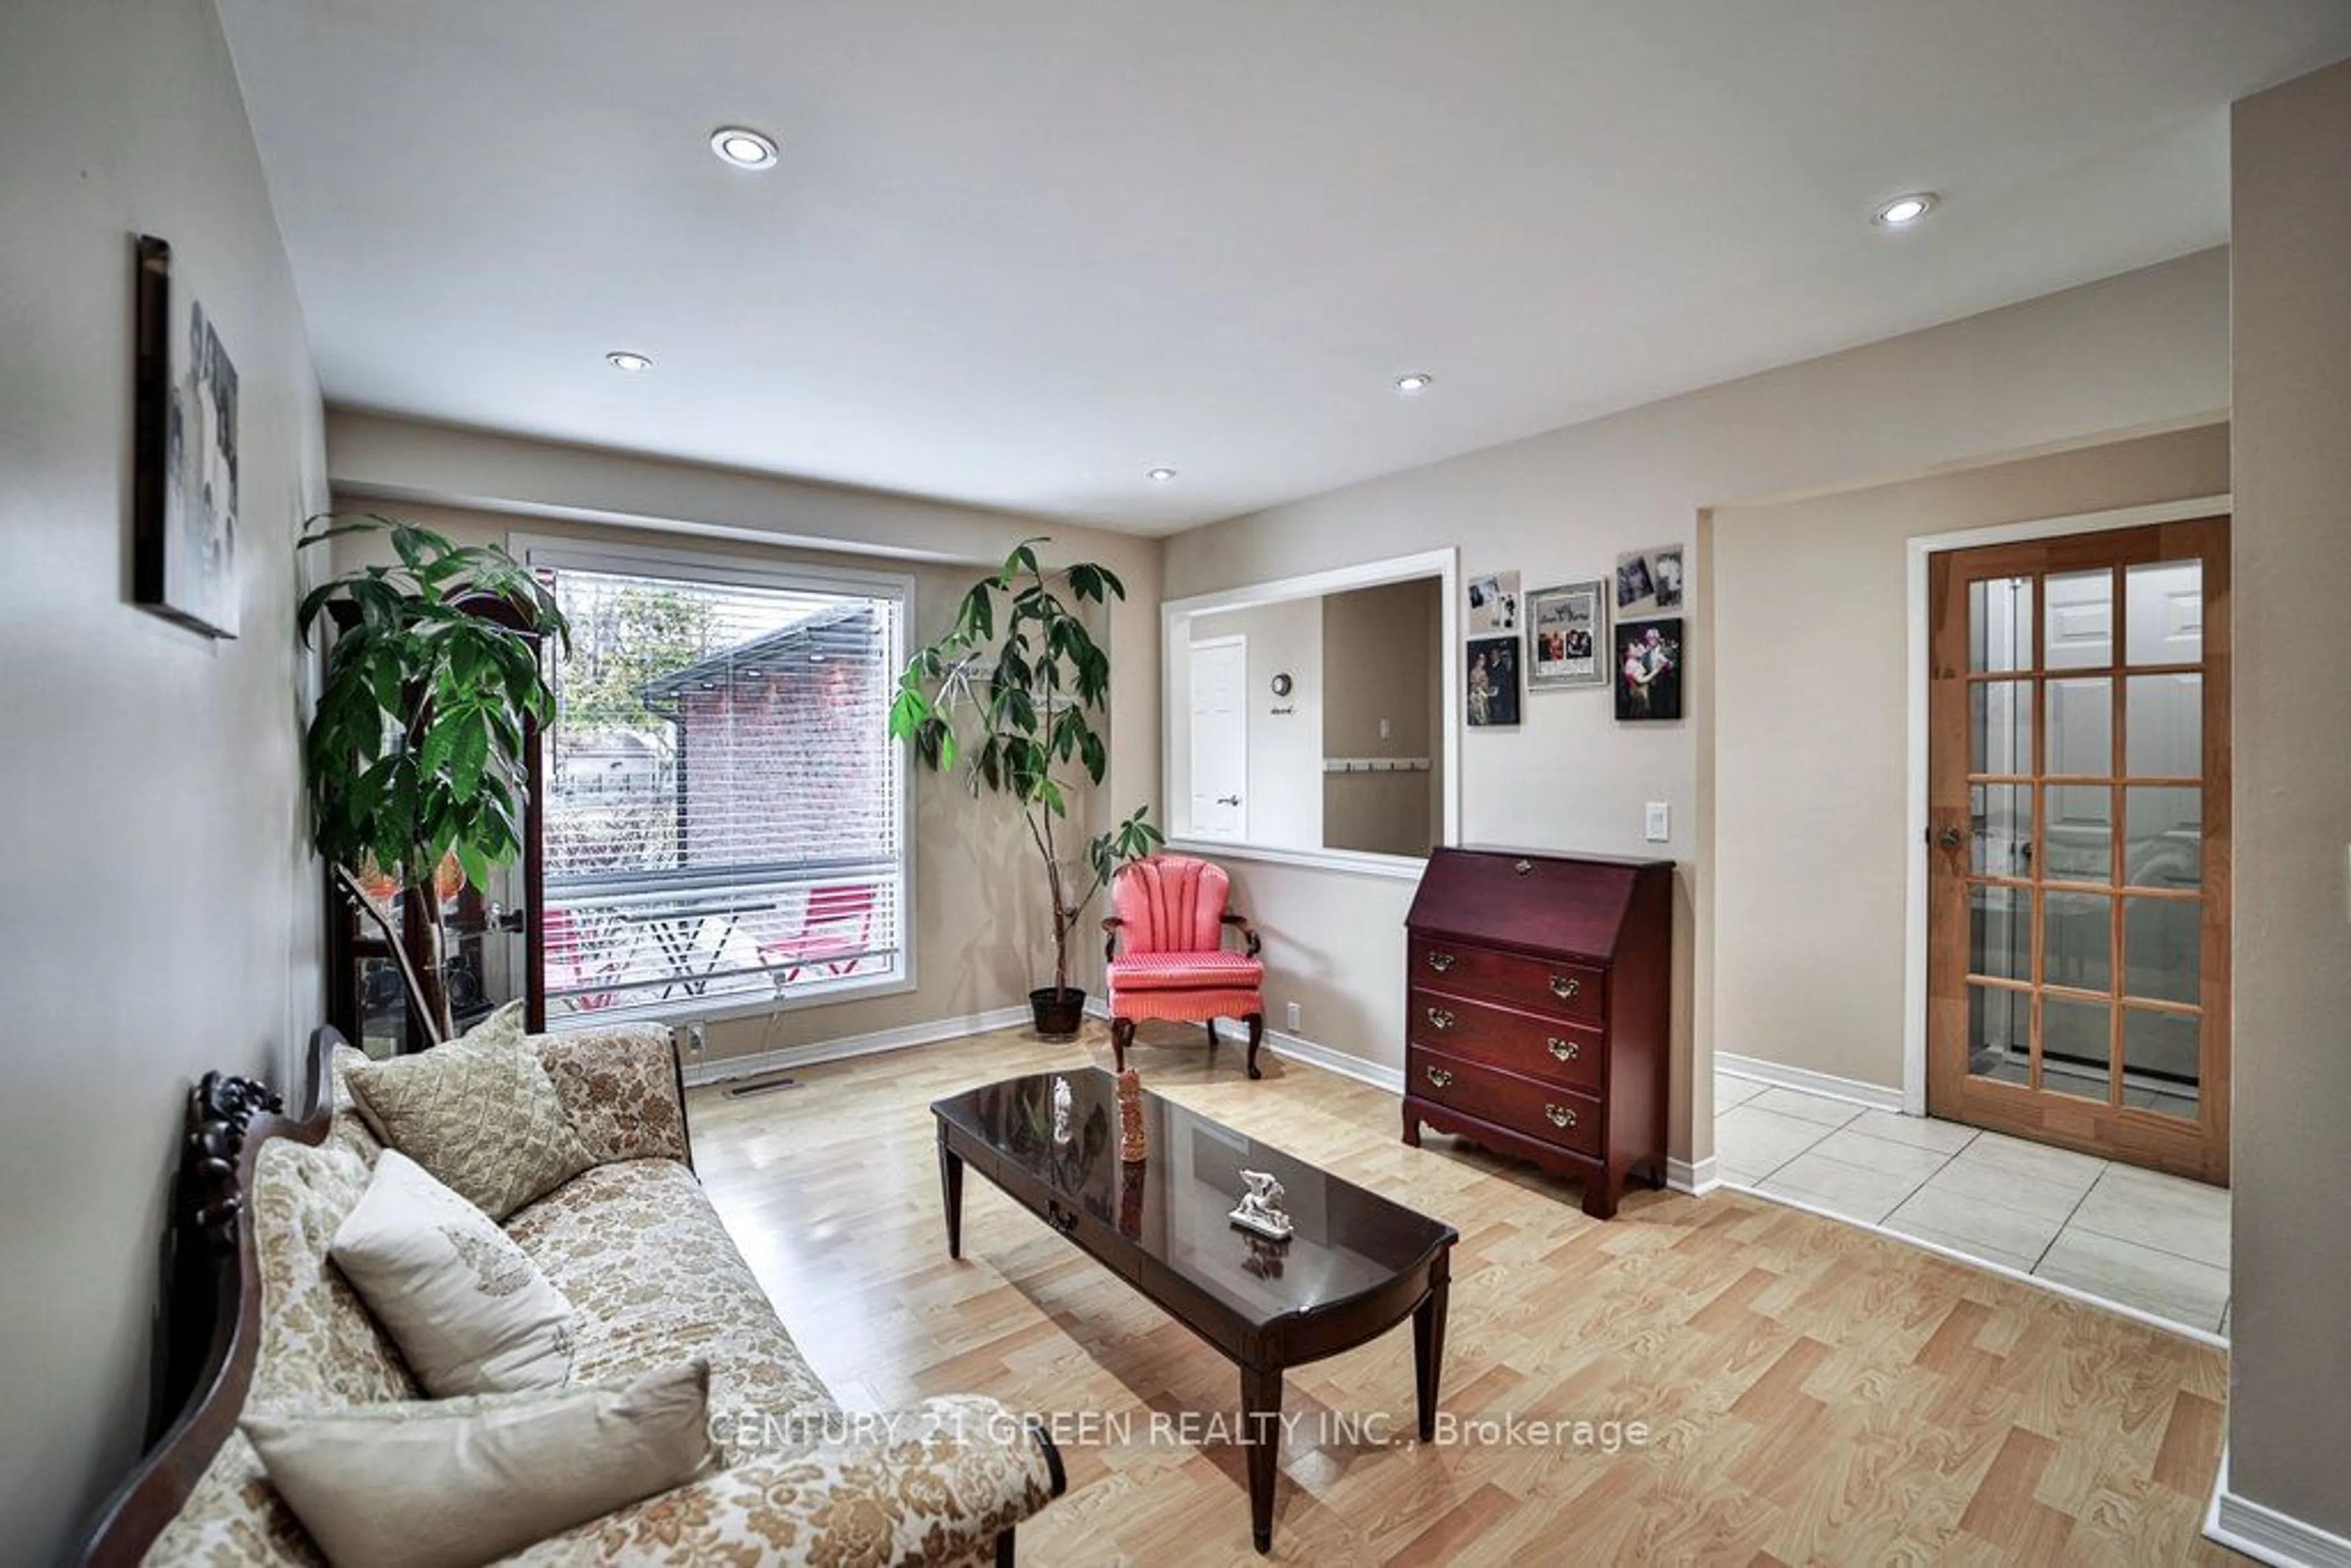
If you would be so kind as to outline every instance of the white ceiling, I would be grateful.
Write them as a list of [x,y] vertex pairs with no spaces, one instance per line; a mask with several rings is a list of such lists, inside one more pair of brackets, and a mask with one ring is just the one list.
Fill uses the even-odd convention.
[[[2162,260],[2226,239],[2228,102],[2351,52],[2351,4],[2318,0],[219,0],[330,401],[426,418],[1165,532]],[[747,175],[710,155],[707,132],[739,121],[785,143],[778,168]],[[1873,230],[1874,204],[1921,186],[1944,192],[1945,206],[1913,234]],[[653,355],[653,371],[623,377],[602,361],[614,348]],[[1388,383],[1415,369],[1438,379],[1416,400]]]

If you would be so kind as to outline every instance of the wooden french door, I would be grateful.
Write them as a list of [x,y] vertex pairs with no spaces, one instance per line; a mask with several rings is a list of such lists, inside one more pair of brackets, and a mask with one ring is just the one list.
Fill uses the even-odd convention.
[[1930,559],[1928,1109],[1934,1114],[2223,1184],[2228,1178],[2229,1058],[2230,702],[2228,518],[2215,518],[1944,552]]

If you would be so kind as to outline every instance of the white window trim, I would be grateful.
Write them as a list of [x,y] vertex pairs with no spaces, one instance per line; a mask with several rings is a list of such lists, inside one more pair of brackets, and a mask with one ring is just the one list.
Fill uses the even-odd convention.
[[[660,577],[696,585],[717,584],[793,591],[852,591],[896,601],[900,609],[884,667],[893,672],[904,667],[916,610],[916,579],[911,574],[672,548],[516,532],[508,536],[507,550],[526,567]],[[897,975],[812,983],[795,994],[738,998],[671,998],[549,1020],[550,1030],[596,1029],[619,1021],[652,1021],[678,1025],[766,1016],[868,998],[913,993],[918,989],[915,779],[908,747],[893,744],[899,779],[902,898],[899,912],[901,964]]]

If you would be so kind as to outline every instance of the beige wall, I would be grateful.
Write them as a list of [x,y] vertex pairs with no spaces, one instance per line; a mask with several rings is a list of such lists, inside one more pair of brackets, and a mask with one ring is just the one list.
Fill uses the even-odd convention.
[[1359,758],[1411,758],[1429,759],[1428,770],[1323,774],[1323,843],[1331,849],[1425,856],[1441,822],[1441,580],[1417,580],[1331,594],[1322,600],[1323,705],[1321,743],[1323,757]]
[[1916,536],[2224,494],[2229,489],[2228,430],[2218,425],[1771,507],[1715,509],[1701,568],[1710,585],[1715,704],[1698,743],[1712,758],[1711,852],[1702,857],[1700,909],[1713,934],[1714,1049],[1895,1090],[1903,1071],[1908,716],[1907,541]]
[[[1191,619],[1187,641],[1196,643],[1235,635],[1246,639],[1247,670],[1242,696],[1247,720],[1246,839],[1251,842],[1307,848],[1320,847],[1324,831],[1321,766],[1322,714],[1326,683],[1322,600],[1308,600],[1256,606]],[[1189,683],[1187,671],[1177,673],[1169,685],[1170,710],[1175,718],[1168,738],[1176,758],[1175,778],[1189,779]],[[1270,683],[1278,673],[1290,673],[1294,684],[1290,696],[1275,696]]]
[[[285,1081],[319,1003],[317,900],[299,795],[292,535],[324,497],[319,408],[302,324],[226,48],[205,0],[13,0],[0,10],[0,689],[9,738],[0,773],[8,894],[0,948],[8,1082],[0,1102],[0,1190],[9,1194],[6,1260],[0,1268],[0,1539],[10,1562],[59,1561],[138,1454],[146,1421],[166,1197],[189,1084],[217,1067]],[[133,233],[165,237],[213,316],[239,373],[241,639],[216,644],[130,604]]]
[[[943,632],[982,562],[992,564],[1020,538],[1050,532],[1050,559],[1098,559],[1122,575],[1130,599],[1112,610],[1107,629],[1113,664],[1112,774],[1081,809],[1096,822],[1156,797],[1157,544],[1154,541],[860,492],[339,413],[329,420],[329,456],[340,510],[380,510],[441,529],[465,542],[510,542],[515,536],[568,537],[907,572],[916,580],[910,644]],[[974,800],[963,778],[915,773],[914,945],[917,988],[910,992],[710,1021],[703,1063],[974,1018],[995,1009],[1025,1006],[1029,988],[1050,982],[1050,923],[1040,864],[1029,836],[999,796]],[[1100,943],[1089,937],[1096,907],[1071,945],[1076,982],[1099,989]],[[414,497],[440,493],[470,494],[496,503],[496,509],[444,507]],[[1066,833],[1065,859],[1077,862],[1085,831]],[[1153,708],[1140,706],[1135,689],[1148,689]]]
[[2351,1334],[2345,1332],[2344,1292],[2351,1281],[2351,1215],[2335,1197],[2351,1186],[2351,65],[2340,65],[2237,104],[2232,121],[2234,378],[2234,1048],[2232,1391],[2230,1405],[2230,1487],[2237,1495],[2351,1538],[2351,1490],[2344,1480],[2351,1440]]
[[[2228,407],[2227,256],[2215,251],[1357,486],[1174,537],[1166,548],[1167,592],[1188,595],[1451,543],[1461,545],[1463,573],[1518,570],[1528,586],[1605,575],[1618,551],[1681,539],[1695,546],[1702,507],[1781,499],[2217,419]],[[1465,840],[1593,852],[1668,854],[1685,862],[1678,899],[1673,1150],[1680,1157],[1711,1150],[1710,1075],[1692,1072],[1693,1043],[1711,1038],[1708,936],[1694,922],[1700,734],[1713,701],[1714,661],[1704,632],[1712,588],[1702,565],[1691,574],[1693,681],[1685,722],[1617,727],[1604,691],[1549,694],[1529,703],[1526,726],[1463,737]],[[1304,1034],[1391,1071],[1401,1068],[1403,921],[1411,884],[1322,870],[1253,864],[1239,878],[1269,939],[1270,990],[1302,1002]],[[1672,808],[1674,838],[1661,847],[1642,841],[1644,801]]]

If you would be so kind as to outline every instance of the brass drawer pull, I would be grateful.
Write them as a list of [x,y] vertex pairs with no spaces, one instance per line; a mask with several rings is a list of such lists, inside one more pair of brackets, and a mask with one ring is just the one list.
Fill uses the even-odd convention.
[[1565,1129],[1573,1127],[1578,1120],[1574,1109],[1547,1103],[1545,1108],[1546,1116],[1555,1127]]
[[1426,1071],[1427,1081],[1434,1086],[1441,1089],[1449,1085],[1454,1080],[1454,1075],[1451,1071],[1430,1065]]
[[1426,1015],[1429,1023],[1438,1030],[1449,1030],[1455,1021],[1455,1016],[1449,1010],[1433,1007],[1426,1009]]
[[1581,986],[1580,979],[1572,977],[1553,976],[1550,981],[1550,988],[1554,996],[1563,1000],[1574,998],[1580,991]]
[[1516,874],[1522,876],[1530,874],[1533,867],[1531,862],[1524,858],[1514,862],[1513,870]]
[[1431,951],[1426,954],[1426,962],[1433,971],[1443,973],[1450,969],[1458,960],[1454,954]]
[[1573,1061],[1580,1057],[1580,1043],[1551,1036],[1546,1041],[1550,1054],[1561,1062]]

